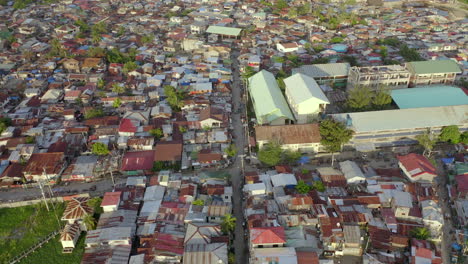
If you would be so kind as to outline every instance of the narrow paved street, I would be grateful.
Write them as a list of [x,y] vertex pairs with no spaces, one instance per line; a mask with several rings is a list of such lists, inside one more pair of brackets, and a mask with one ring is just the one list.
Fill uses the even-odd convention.
[[[449,206],[450,201],[448,193],[447,186],[448,181],[446,172],[444,171],[442,163],[438,157],[437,160],[438,161],[437,168],[437,172],[439,176],[438,179],[438,187],[437,191],[439,196],[439,206],[441,206],[443,216],[451,214],[450,205]],[[442,230],[443,236],[442,234],[441,250],[443,263],[450,263],[451,251],[451,245],[453,241],[451,232],[453,231],[453,224],[452,217],[446,218],[444,216],[444,224]]]
[[244,221],[242,200],[243,172],[243,166],[245,139],[244,127],[242,122],[240,113],[244,113],[246,110],[235,111],[242,107],[241,100],[242,95],[241,90],[241,85],[239,71],[239,64],[237,60],[239,54],[238,50],[234,50],[231,57],[233,64],[233,75],[232,94],[233,112],[232,117],[233,133],[236,147],[238,151],[237,155],[230,171],[233,190],[233,201],[234,215],[237,219],[236,224],[234,245],[235,249],[236,263],[240,264],[244,264],[248,263],[246,252],[247,252],[246,242],[244,236],[244,230],[243,223]]

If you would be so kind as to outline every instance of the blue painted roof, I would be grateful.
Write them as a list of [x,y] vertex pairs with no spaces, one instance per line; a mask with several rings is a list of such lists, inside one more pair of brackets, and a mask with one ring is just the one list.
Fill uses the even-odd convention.
[[392,90],[391,93],[392,98],[397,105],[401,109],[444,106],[467,105],[468,103],[468,97],[462,89],[458,87],[453,86],[441,85],[435,86],[426,86],[415,88]]

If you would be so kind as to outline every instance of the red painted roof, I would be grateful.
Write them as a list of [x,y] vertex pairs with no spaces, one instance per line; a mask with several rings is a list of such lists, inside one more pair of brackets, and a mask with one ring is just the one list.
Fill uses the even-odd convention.
[[103,199],[101,203],[101,207],[104,206],[114,205],[118,205],[119,201],[120,201],[120,197],[122,192],[106,192]]
[[417,176],[424,173],[428,173],[430,174],[437,175],[436,168],[430,163],[428,159],[423,156],[419,154],[414,153],[410,153],[410,154],[403,156],[399,156],[397,157],[400,162],[406,169],[411,175],[413,177]]
[[262,227],[258,228],[254,228],[250,229],[250,238],[252,243],[255,244],[277,244],[286,243],[285,233],[283,227]]
[[455,179],[457,183],[457,190],[460,192],[467,192],[468,190],[468,175],[459,175],[455,177]]
[[133,120],[124,118],[121,122],[119,128],[119,132],[133,132],[133,133],[137,131],[136,125],[135,125]]
[[129,152],[125,153],[125,154],[122,160],[122,170],[127,171],[144,170],[148,170],[152,169],[154,160],[155,152],[154,150],[150,150],[146,151],[137,151]]

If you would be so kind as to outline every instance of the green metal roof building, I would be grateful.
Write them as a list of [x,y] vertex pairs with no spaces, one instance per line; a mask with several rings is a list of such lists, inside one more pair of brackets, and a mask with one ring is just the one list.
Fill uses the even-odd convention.
[[436,86],[432,86],[392,90],[391,95],[393,100],[397,105],[401,109],[445,106],[464,105],[468,105],[468,96],[461,88],[453,86],[443,85]]
[[248,89],[257,119],[257,123],[261,125],[283,125],[288,123],[291,121],[295,121],[293,115],[281,91],[273,74],[265,70],[263,70],[249,78],[249,88]]
[[461,69],[455,61],[451,60],[430,60],[428,61],[422,61],[410,62],[406,64],[406,67],[411,74],[410,83],[410,87],[418,85],[447,84],[453,84],[455,80],[457,74],[461,73]]

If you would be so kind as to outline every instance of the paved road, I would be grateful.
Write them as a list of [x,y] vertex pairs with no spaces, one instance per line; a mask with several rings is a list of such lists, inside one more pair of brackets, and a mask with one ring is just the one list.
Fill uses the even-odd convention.
[[[108,191],[112,191],[113,188],[111,179],[104,179],[99,181],[86,183],[78,182],[72,182],[67,186],[53,186],[52,189],[55,190],[60,189],[61,193],[54,193],[58,196],[70,195],[74,194],[87,192],[94,196],[103,195],[103,193]],[[31,200],[42,198],[41,193],[39,188],[30,188],[26,189],[20,188],[15,189],[0,191],[0,203],[20,201]],[[116,184],[121,183],[126,181],[126,178],[122,178],[118,177],[120,178],[116,178]],[[93,191],[88,190],[95,185],[97,190]],[[49,197],[49,196],[47,191],[46,196]]]
[[[441,206],[442,212],[444,216],[447,214],[451,214],[450,205],[449,206],[450,200],[448,194],[447,185],[448,181],[446,172],[443,170],[443,166],[441,161],[438,159],[437,169],[438,175],[438,181],[439,185],[437,192],[439,196],[439,205]],[[453,235],[449,233],[453,230],[453,226],[454,224],[451,217],[444,220],[444,224],[442,230],[443,233],[441,245],[441,250],[443,263],[450,263],[451,251],[451,245],[453,241]]]
[[[244,220],[242,200],[243,172],[243,159],[245,143],[245,130],[242,123],[241,116],[237,111],[232,111],[234,112],[231,117],[233,126],[233,134],[235,138],[235,144],[238,151],[235,161],[230,171],[233,190],[233,205],[234,215],[237,219],[236,224],[234,246],[235,249],[236,263],[240,264],[244,264],[248,263],[247,256],[247,243],[244,237],[244,228],[243,226]],[[233,109],[236,110],[244,105],[241,104],[241,89],[239,71],[239,65],[237,59],[239,55],[239,51],[233,51],[232,55],[233,67],[234,71],[233,74],[232,97]],[[245,109],[241,109],[241,113],[245,113]]]

